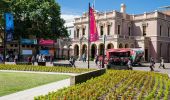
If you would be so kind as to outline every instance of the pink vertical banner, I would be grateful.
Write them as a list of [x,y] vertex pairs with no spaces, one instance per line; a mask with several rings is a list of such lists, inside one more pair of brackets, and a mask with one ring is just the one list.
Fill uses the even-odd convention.
[[98,40],[99,38],[97,29],[96,24],[94,13],[93,7],[92,9],[90,6],[90,42],[94,42]]

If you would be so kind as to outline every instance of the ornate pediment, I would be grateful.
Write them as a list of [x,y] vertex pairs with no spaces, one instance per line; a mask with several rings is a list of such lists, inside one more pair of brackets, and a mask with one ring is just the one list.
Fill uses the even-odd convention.
[[148,24],[148,23],[144,21],[142,22],[142,26],[146,26],[147,28]]
[[107,25],[112,25],[112,22],[107,21],[106,24]]

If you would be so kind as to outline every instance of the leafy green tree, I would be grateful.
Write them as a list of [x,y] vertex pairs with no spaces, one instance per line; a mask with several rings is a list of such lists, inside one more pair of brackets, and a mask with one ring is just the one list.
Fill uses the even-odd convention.
[[55,1],[56,0],[13,0],[10,7],[11,9],[11,11],[14,15],[15,22],[14,26],[15,25],[14,35],[17,40],[19,36],[21,36],[27,38],[31,35],[38,37],[36,38],[52,39],[56,39],[62,37],[67,37],[68,35],[66,28],[65,26],[64,28],[64,23],[65,23],[63,19],[61,19],[60,14],[61,16],[60,7]]

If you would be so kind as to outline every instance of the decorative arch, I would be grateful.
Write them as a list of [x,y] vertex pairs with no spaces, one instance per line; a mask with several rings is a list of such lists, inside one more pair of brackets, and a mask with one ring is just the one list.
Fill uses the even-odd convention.
[[134,48],[134,44],[132,44],[131,43],[130,48]]
[[102,42],[101,45],[100,43],[98,47],[99,47],[98,51],[99,50],[98,52],[100,56],[101,54],[102,56],[104,48],[104,44]]
[[129,45],[127,44],[125,44],[125,48],[129,48]]
[[95,58],[95,56],[97,53],[97,45],[96,44],[92,44],[91,47],[91,58]]
[[121,42],[119,45],[119,48],[123,48],[123,44]]
[[107,45],[107,49],[111,49],[115,47],[114,46],[112,43],[110,43]]
[[168,62],[170,62],[170,44],[168,44],[167,53],[168,58]]
[[79,46],[76,44],[74,47],[74,56],[77,56],[78,58],[79,54]]
[[85,44],[83,44],[81,50],[82,50],[82,54],[85,54],[83,53],[87,54],[87,45]]

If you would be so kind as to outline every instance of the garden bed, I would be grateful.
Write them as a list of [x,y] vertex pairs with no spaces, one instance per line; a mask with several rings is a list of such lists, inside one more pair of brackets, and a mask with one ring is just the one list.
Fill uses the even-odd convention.
[[66,99],[73,100],[169,100],[170,81],[168,77],[168,75],[151,72],[137,71],[133,71],[115,70],[108,70],[107,73],[101,76],[87,81],[87,82],[73,86],[72,86],[68,88],[62,89],[56,92],[49,93],[48,95],[43,96],[35,97],[35,100],[47,100],[46,97],[49,100],[55,100],[56,98],[60,98],[60,100],[68,100]]
[[40,66],[26,65],[10,65],[4,64],[6,65],[2,64],[0,66],[0,70],[11,70],[26,71],[33,71],[48,72],[56,72],[71,73],[81,73],[91,71],[95,69],[90,69],[78,68],[60,67],[59,66],[57,67]]

